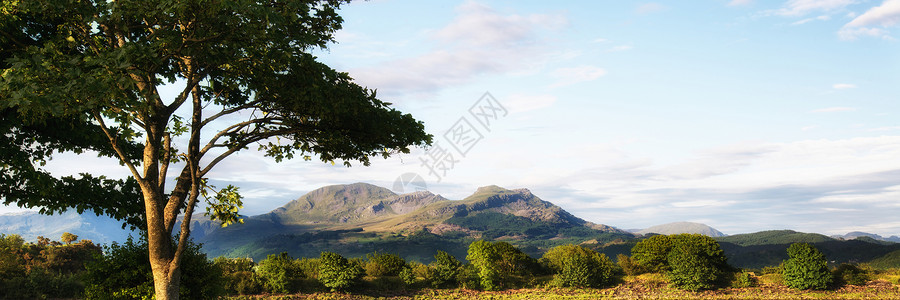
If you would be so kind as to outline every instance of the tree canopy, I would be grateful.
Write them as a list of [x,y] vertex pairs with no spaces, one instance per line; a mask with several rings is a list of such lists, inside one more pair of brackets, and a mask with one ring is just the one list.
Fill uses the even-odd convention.
[[[409,147],[426,145],[432,142],[422,123],[377,98],[374,90],[356,84],[349,75],[319,62],[311,51],[328,45],[343,21],[336,10],[347,1],[333,0],[215,1],[185,0],[115,1],[95,0],[54,0],[46,1],[4,1],[0,9],[0,108],[0,155],[0,194],[6,204],[40,208],[47,214],[71,208],[107,214],[146,230],[157,299],[177,299],[181,255],[188,240],[190,219],[199,197],[208,202],[208,214],[226,224],[240,221],[237,210],[242,204],[237,186],[214,187],[207,180],[212,169],[230,155],[253,146],[276,161],[295,157],[349,165],[355,161],[368,166],[372,157],[409,152]],[[56,152],[89,152],[117,159],[132,175],[121,180],[84,172],[77,176],[55,177],[42,167]],[[178,220],[183,220],[177,241],[170,240]],[[170,167],[176,170],[173,181],[168,175]],[[167,97],[163,89],[176,91]]]

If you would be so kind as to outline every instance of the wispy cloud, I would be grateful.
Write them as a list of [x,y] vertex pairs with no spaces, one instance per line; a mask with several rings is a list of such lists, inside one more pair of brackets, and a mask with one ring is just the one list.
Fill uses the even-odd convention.
[[900,0],[885,0],[881,5],[872,8],[861,15],[857,16],[851,21],[843,26],[838,32],[840,38],[846,40],[854,40],[860,37],[873,37],[885,39],[894,39],[886,28],[894,27],[900,23]]
[[667,8],[663,5],[658,3],[654,3],[650,2],[652,3],[646,3],[641,5],[636,8],[636,13],[641,14],[649,14],[661,11]]
[[739,6],[748,5],[754,2],[752,1],[754,0],[733,0],[728,3],[728,6]]
[[857,88],[857,85],[854,84],[844,83],[833,84],[832,88],[835,89],[841,90],[842,89],[850,89]]
[[782,8],[769,12],[773,14],[785,16],[801,16],[815,12],[831,12],[839,10],[857,2],[854,0],[789,0]]
[[633,46],[629,45],[618,45],[620,46],[615,46],[607,50],[607,52],[616,52],[627,51],[633,49]]
[[808,18],[793,22],[791,25],[800,25],[808,23],[814,21],[826,21],[831,19],[831,17],[827,15],[823,15],[816,17]]
[[430,93],[444,87],[467,83],[480,75],[504,72],[526,68],[540,59],[543,47],[543,30],[559,28],[566,24],[566,18],[560,15],[542,14],[521,15],[511,14],[502,14],[485,5],[473,2],[467,2],[457,8],[457,17],[443,28],[432,31],[431,37],[438,42],[435,49],[422,55],[384,62],[371,67],[351,71],[355,78],[364,85],[377,86],[380,92],[390,95],[397,95],[407,93]]
[[838,112],[842,112],[855,111],[856,109],[857,108],[849,107],[826,107],[828,108],[824,108],[816,109],[809,112],[814,113],[823,113]]
[[595,66],[584,65],[582,66],[556,69],[550,74],[558,80],[549,87],[554,88],[585,82],[592,81],[607,74],[607,72],[603,69]]

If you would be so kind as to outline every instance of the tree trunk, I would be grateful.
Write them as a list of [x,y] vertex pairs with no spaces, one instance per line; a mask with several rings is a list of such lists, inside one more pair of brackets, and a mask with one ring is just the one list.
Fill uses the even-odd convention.
[[151,264],[154,281],[155,299],[160,300],[175,300],[179,299],[180,281],[180,271],[176,269],[173,273],[168,271],[169,262],[161,261],[156,261],[158,262],[151,261]]

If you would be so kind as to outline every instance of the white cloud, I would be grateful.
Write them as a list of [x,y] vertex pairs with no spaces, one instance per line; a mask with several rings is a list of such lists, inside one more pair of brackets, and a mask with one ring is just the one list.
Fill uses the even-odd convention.
[[802,16],[814,12],[830,12],[845,8],[847,6],[858,2],[854,0],[790,0],[780,9],[773,11],[774,14],[785,16]]
[[791,23],[791,25],[800,25],[808,23],[814,21],[818,20],[821,21],[826,21],[831,19],[831,17],[827,15],[824,15],[816,17],[803,19],[795,22]]
[[627,51],[633,49],[633,46],[629,45],[620,45],[611,48],[606,52],[614,52]]
[[648,14],[658,12],[663,10],[666,8],[664,5],[657,3],[646,3],[641,5],[636,8],[636,12],[639,14]]
[[885,0],[881,5],[870,9],[861,15],[857,16],[851,21],[842,27],[838,32],[840,38],[846,40],[854,40],[860,37],[873,37],[885,39],[893,39],[886,28],[896,26],[900,21],[900,0]]
[[553,95],[546,95],[548,94],[541,95],[519,94],[511,95],[505,98],[503,103],[505,107],[509,109],[511,113],[518,113],[548,108],[557,102],[557,97]]
[[856,109],[857,108],[847,107],[827,107],[829,108],[824,108],[816,109],[809,112],[816,113],[821,113],[840,112],[855,111]]
[[530,65],[539,64],[541,59],[546,53],[543,30],[555,30],[565,25],[567,21],[562,15],[538,14],[526,15],[502,14],[487,6],[473,2],[466,2],[457,8],[457,17],[447,25],[437,30],[431,31],[431,35],[438,43],[435,49],[422,55],[384,62],[370,67],[350,71],[362,85],[379,87],[379,92],[390,95],[409,93],[430,93],[442,88],[469,82],[480,75],[527,69]]
[[581,66],[568,68],[560,68],[555,70],[550,74],[558,80],[550,86],[552,88],[570,85],[585,82],[592,81],[607,74],[604,69],[593,66],[585,65]]
[[837,83],[839,84],[834,84],[832,87],[835,89],[850,89],[857,88],[857,85],[853,84],[843,83]]

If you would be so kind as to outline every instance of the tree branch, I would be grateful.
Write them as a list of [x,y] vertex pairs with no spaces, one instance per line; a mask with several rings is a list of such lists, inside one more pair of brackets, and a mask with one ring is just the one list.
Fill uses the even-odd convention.
[[138,182],[142,185],[146,185],[146,181],[141,175],[133,164],[129,160],[119,145],[117,141],[117,137],[112,134],[109,130],[99,113],[93,110],[92,114],[94,118],[99,124],[102,130],[109,140],[110,143],[114,150],[117,154],[122,162],[128,167],[132,174]]

